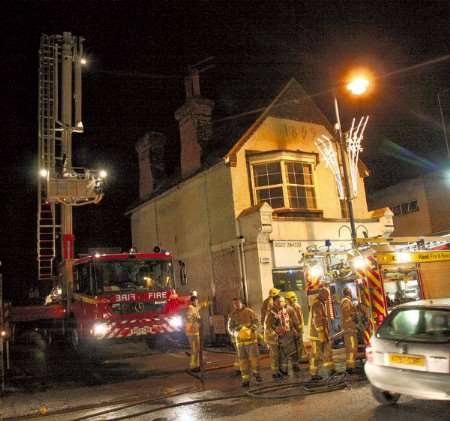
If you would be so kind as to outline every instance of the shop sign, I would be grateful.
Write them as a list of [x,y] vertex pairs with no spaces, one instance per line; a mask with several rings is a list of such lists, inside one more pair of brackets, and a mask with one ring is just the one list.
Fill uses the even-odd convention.
[[273,241],[274,265],[276,267],[297,267],[301,266],[302,257],[303,257],[302,245],[301,241]]
[[405,252],[383,253],[376,253],[376,259],[379,264],[387,264],[410,263],[420,263],[440,261],[446,261],[450,260],[450,251],[425,251],[423,252]]

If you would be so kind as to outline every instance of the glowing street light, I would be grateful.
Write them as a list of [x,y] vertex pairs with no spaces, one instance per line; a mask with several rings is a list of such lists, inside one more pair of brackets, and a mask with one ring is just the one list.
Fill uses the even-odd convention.
[[[336,126],[339,137],[338,148],[341,159],[343,174],[343,181],[345,192],[345,199],[347,203],[348,215],[351,229],[352,247],[356,249],[357,247],[357,236],[354,218],[349,172],[347,165],[348,165],[346,157],[346,143],[342,129],[338,103],[337,98],[335,93],[334,98],[334,104],[336,119]],[[366,92],[370,84],[367,78],[359,76],[352,79],[347,86],[347,89],[354,95],[361,95]],[[362,132],[360,132],[360,140],[362,139]],[[363,123],[363,118],[359,124]],[[353,130],[353,123],[352,125],[351,133]],[[367,119],[364,124],[364,130]],[[357,131],[359,133],[359,125]]]
[[41,177],[46,178],[48,175],[48,170],[44,168],[40,169],[40,173],[39,171]]
[[353,79],[351,82],[346,85],[346,88],[354,95],[358,96],[362,95],[367,92],[367,91],[369,87],[370,83],[368,79],[364,77],[360,77]]
[[82,65],[86,65],[87,64],[87,60],[85,58],[81,58],[80,60],[80,64]]
[[100,170],[99,173],[99,177],[103,179],[107,177],[107,172],[104,170]]

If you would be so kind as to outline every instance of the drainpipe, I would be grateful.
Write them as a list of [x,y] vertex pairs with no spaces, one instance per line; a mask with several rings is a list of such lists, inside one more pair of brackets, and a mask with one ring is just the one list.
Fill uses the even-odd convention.
[[242,288],[244,296],[242,297],[245,305],[248,305],[248,290],[247,275],[245,259],[245,247],[244,249],[245,238],[241,234],[240,225],[239,220],[236,219],[235,222],[236,232],[238,240],[238,252],[239,264],[241,280]]

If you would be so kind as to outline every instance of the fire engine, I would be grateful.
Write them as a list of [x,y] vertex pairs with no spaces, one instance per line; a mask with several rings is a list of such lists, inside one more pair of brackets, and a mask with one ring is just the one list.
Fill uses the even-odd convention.
[[[32,329],[41,331],[49,342],[57,333],[67,336],[74,348],[81,350],[87,346],[118,340],[147,339],[160,335],[169,335],[182,331],[181,313],[187,305],[188,297],[177,296],[174,279],[174,263],[170,253],[155,246],[153,253],[141,253],[131,249],[129,253],[101,254],[74,259],[73,208],[100,203],[103,197],[106,174],[105,170],[74,167],[72,159],[72,134],[83,133],[84,127],[81,119],[82,67],[86,62],[83,52],[84,39],[65,31],[62,35],[42,35],[39,50],[38,123],[38,151],[39,175],[37,225],[37,246],[38,276],[41,290],[51,291],[44,305],[13,307],[9,313],[9,324],[8,337],[14,339],[20,331]],[[181,284],[185,278],[183,264],[180,268]]]
[[183,320],[180,313],[186,308],[189,297],[177,295],[175,287],[173,258],[169,252],[155,248],[154,253],[138,253],[133,250],[129,253],[96,255],[75,259],[73,265],[73,287],[72,298],[66,320],[68,336],[74,348],[79,349],[101,343],[143,338],[151,345],[150,335],[173,335],[182,331]]

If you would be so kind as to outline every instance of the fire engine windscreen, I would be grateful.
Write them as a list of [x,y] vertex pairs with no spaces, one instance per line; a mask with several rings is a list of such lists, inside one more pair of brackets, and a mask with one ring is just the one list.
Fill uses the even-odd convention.
[[98,293],[116,292],[126,290],[133,290],[152,291],[165,290],[174,288],[173,273],[172,263],[170,261],[156,260],[134,260],[129,259],[125,260],[101,261],[95,261],[95,275]]

